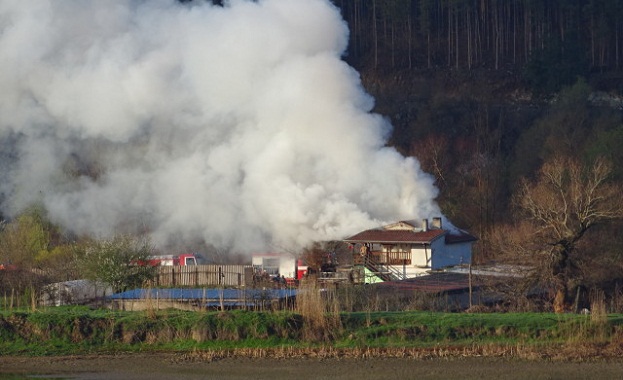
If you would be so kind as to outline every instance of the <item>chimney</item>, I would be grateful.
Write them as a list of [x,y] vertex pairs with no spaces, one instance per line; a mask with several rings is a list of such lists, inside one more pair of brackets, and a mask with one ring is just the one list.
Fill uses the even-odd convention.
[[428,230],[428,221],[427,219],[423,219],[422,222],[422,227],[421,227],[423,232],[429,231]]
[[432,228],[438,229],[442,229],[442,221],[441,217],[435,217],[433,218],[432,219]]

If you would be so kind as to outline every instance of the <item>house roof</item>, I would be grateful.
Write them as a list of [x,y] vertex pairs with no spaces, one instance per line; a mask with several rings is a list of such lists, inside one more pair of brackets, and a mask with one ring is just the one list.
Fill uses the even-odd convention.
[[428,244],[445,235],[445,244],[453,244],[474,241],[478,239],[464,231],[455,231],[445,230],[441,228],[426,228],[428,229],[417,228],[418,224],[413,221],[403,221],[377,228],[364,231],[343,240],[349,243],[373,243],[390,244],[405,243]]
[[446,244],[453,244],[458,243],[469,242],[478,240],[476,237],[464,231],[459,231],[458,233],[454,232],[452,232],[448,233],[445,237]]
[[361,232],[346,239],[343,240],[350,243],[363,243],[367,242],[380,243],[429,243],[444,235],[447,231],[439,229],[431,229],[426,231],[408,230],[388,230],[381,228],[376,229],[372,229]]
[[[418,291],[433,293],[437,293],[464,290],[469,288],[469,277],[467,274],[451,273],[433,273],[433,274],[421,276],[399,281],[395,281],[383,282],[375,285],[382,288],[390,288],[395,290]],[[479,286],[481,283],[473,279],[472,282],[472,286]]]

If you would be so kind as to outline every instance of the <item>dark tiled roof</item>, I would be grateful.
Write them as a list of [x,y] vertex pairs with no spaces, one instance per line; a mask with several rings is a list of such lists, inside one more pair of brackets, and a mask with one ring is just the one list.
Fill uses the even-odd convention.
[[463,231],[457,234],[455,233],[448,233],[445,237],[445,242],[448,244],[460,243],[465,242],[469,242],[478,240],[477,238]]
[[[382,288],[389,288],[397,290],[430,292],[431,293],[435,293],[464,290],[469,288],[469,277],[467,274],[449,273],[433,273],[435,274],[426,275],[399,281],[393,281],[380,283],[376,285]],[[473,286],[477,286],[481,284],[474,280],[473,282]]]
[[352,243],[368,242],[377,243],[429,243],[444,235],[447,231],[439,229],[430,229],[426,231],[402,230],[371,229],[359,233],[343,240]]

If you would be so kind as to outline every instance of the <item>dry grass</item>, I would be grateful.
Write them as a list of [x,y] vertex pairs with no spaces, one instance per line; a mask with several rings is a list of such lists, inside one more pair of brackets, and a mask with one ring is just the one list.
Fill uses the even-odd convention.
[[330,341],[341,328],[341,322],[339,314],[340,308],[339,301],[334,292],[330,292],[320,288],[317,282],[313,279],[302,281],[298,291],[295,311],[303,317],[303,326],[302,335],[303,339],[313,341]]
[[607,319],[607,308],[604,291],[598,290],[594,290],[590,293],[591,315],[591,321],[595,323],[605,323]]
[[190,334],[190,338],[195,341],[200,343],[208,341],[212,339],[211,335],[210,330],[207,326],[203,325],[197,325],[199,326],[194,326],[191,330]]
[[180,355],[179,361],[208,362],[231,358],[245,358],[258,359],[262,358],[281,359],[294,359],[298,358],[311,359],[342,359],[395,358],[421,360],[444,358],[489,357],[508,358],[514,358],[526,360],[542,360],[582,362],[586,361],[609,358],[619,358],[623,353],[623,348],[619,345],[552,345],[545,347],[538,347],[520,344],[513,345],[495,344],[483,345],[461,346],[439,346],[424,348],[393,347],[389,348],[336,348],[332,347],[300,348],[287,347],[275,348],[248,348],[217,350],[198,350]]
[[611,296],[610,305],[610,312],[615,313],[623,313],[623,290],[619,284],[616,284]]

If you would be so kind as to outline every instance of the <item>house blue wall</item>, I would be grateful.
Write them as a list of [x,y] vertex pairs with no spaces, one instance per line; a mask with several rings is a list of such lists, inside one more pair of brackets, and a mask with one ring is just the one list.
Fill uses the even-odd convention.
[[441,244],[434,244],[434,251],[432,257],[432,269],[441,269],[445,267],[454,266],[464,264],[471,264],[472,248],[473,242],[466,242],[450,244],[445,244],[444,239],[439,239]]

